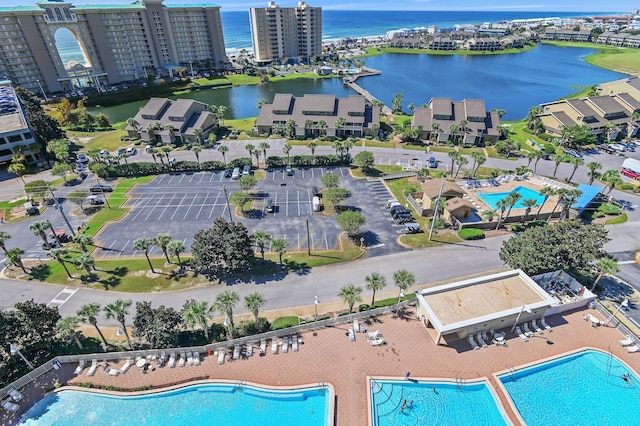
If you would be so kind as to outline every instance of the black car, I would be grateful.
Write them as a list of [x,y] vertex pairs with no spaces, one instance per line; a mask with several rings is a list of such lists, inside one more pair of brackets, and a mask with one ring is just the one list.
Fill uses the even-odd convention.
[[269,198],[266,203],[266,207],[265,209],[267,213],[273,213],[275,208],[273,201],[271,198]]
[[105,185],[92,185],[94,186],[90,187],[90,192],[94,193],[111,192],[113,191],[113,188],[111,186]]
[[225,169],[223,172],[223,177],[228,178],[230,178],[232,175],[232,170],[230,169]]

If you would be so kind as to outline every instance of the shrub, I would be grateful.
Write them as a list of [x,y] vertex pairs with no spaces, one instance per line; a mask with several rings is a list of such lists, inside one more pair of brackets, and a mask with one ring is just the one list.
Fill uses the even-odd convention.
[[621,190],[632,190],[634,189],[634,185],[630,183],[622,183],[620,187]]
[[524,231],[525,227],[522,225],[518,223],[515,223],[510,226],[512,232],[520,232]]
[[485,236],[483,231],[479,229],[471,228],[464,228],[458,231],[458,236],[464,240],[472,240],[483,239]]
[[606,204],[602,204],[598,207],[598,211],[603,213],[606,215],[617,215],[621,213],[620,209],[616,206],[612,204],[604,203]]
[[367,304],[360,304],[358,308],[358,311],[361,312],[366,311],[370,309],[370,306]]
[[546,226],[547,224],[547,222],[546,221],[538,220],[533,220],[535,221],[531,221],[528,225],[528,227],[537,227]]
[[271,329],[271,325],[266,318],[259,318],[257,322],[253,320],[243,321],[240,324],[238,328],[241,335],[248,336],[263,333],[268,331]]
[[299,318],[296,316],[286,316],[275,319],[271,325],[271,330],[277,330],[291,327],[299,325]]

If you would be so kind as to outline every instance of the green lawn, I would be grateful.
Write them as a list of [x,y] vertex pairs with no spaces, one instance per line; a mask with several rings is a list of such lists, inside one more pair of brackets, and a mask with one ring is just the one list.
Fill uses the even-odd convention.
[[[290,270],[297,270],[332,264],[354,260],[361,256],[363,252],[352,240],[345,236],[341,236],[341,240],[342,250],[318,251],[313,251],[310,257],[306,251],[302,252],[292,252],[288,253],[283,256],[283,261]],[[265,253],[265,259],[277,263],[279,260],[277,253]]]
[[[255,125],[257,117],[249,117],[251,118],[237,119],[224,119],[224,126],[231,129],[237,129],[243,131],[248,131],[252,129]],[[243,139],[247,135],[242,135]]]
[[354,168],[351,169],[351,174],[356,178],[363,178],[371,176],[379,176],[382,174],[390,173],[394,173],[402,171],[402,166],[390,165],[376,165],[365,174],[360,167]]
[[[127,132],[121,128],[115,130],[100,132],[89,132],[67,131],[68,139],[76,143],[83,148],[79,151],[86,152],[94,148],[101,149],[105,149],[109,151],[115,151],[119,148],[129,145],[132,142],[124,142],[120,140],[120,136],[126,136]],[[86,143],[81,141],[85,138],[91,138]],[[75,141],[75,137],[79,138],[78,142]]]
[[604,68],[628,74],[636,74],[640,72],[640,56],[637,49],[602,45],[594,43],[568,42],[552,41],[544,41],[543,44],[548,44],[560,47],[572,47],[589,48],[598,51],[584,58],[587,63]]
[[365,145],[366,147],[387,148],[394,148],[394,146],[393,142],[384,142],[376,140],[366,140],[365,138]]
[[536,151],[527,140],[533,140],[545,146],[550,146],[555,148],[552,143],[547,142],[531,133],[528,132],[527,124],[527,120],[519,120],[521,121],[505,122],[501,123],[509,126],[510,139],[514,140],[520,144],[521,148],[529,152]]

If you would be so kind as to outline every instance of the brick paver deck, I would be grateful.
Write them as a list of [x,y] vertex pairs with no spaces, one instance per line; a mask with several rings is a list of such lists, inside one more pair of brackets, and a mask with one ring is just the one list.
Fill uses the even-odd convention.
[[[365,335],[358,333],[355,342],[351,342],[345,334],[349,325],[321,330],[303,335],[304,344],[295,352],[272,354],[270,344],[264,357],[258,356],[258,349],[251,358],[233,361],[228,359],[220,366],[215,356],[204,356],[202,365],[171,368],[160,368],[145,374],[134,366],[125,374],[115,377],[108,375],[100,368],[94,377],[83,375],[73,378],[72,373],[75,366],[68,365],[24,389],[28,401],[21,405],[27,406],[42,395],[41,387],[58,377],[70,384],[85,382],[129,388],[170,383],[207,375],[213,379],[227,379],[232,382],[240,378],[259,384],[287,386],[314,383],[321,381],[332,383],[337,393],[337,425],[368,425],[367,401],[368,393],[366,377],[402,377],[409,370],[412,378],[439,378],[452,379],[459,375],[466,380],[488,377],[513,423],[520,424],[512,409],[492,377],[493,373],[506,370],[508,366],[519,366],[582,348],[596,348],[611,353],[625,362],[636,371],[640,373],[640,354],[628,354],[617,342],[622,337],[615,329],[604,327],[595,328],[582,318],[584,310],[550,317],[547,321],[554,329],[525,343],[511,333],[507,334],[508,347],[491,346],[473,351],[465,341],[454,342],[449,346],[436,346],[410,308],[402,317],[384,316],[377,321],[366,325],[369,331],[380,330],[388,344],[384,346],[373,347],[368,342]],[[5,410],[0,420],[6,423],[10,418]],[[551,339],[554,344],[548,344],[546,338]],[[511,324],[505,324],[507,332]],[[113,365],[119,367],[122,362]]]

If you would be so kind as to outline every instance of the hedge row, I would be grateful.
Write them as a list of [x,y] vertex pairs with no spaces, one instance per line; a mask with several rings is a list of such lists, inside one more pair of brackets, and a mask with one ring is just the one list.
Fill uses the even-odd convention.
[[179,161],[172,164],[151,162],[137,162],[125,164],[110,165],[106,165],[102,163],[94,163],[90,168],[101,178],[106,178],[113,179],[119,177],[128,177],[152,175],[180,172],[207,171],[218,170],[222,170],[226,168],[242,167],[245,165],[251,165],[251,159],[247,157],[242,157],[228,162],[226,166],[223,162],[215,160],[198,163],[194,161]]
[[306,155],[297,155],[291,157],[269,156],[266,163],[268,168],[284,167],[288,164],[298,167],[303,166],[335,166],[348,165],[348,161],[335,155],[318,155],[314,156]]

